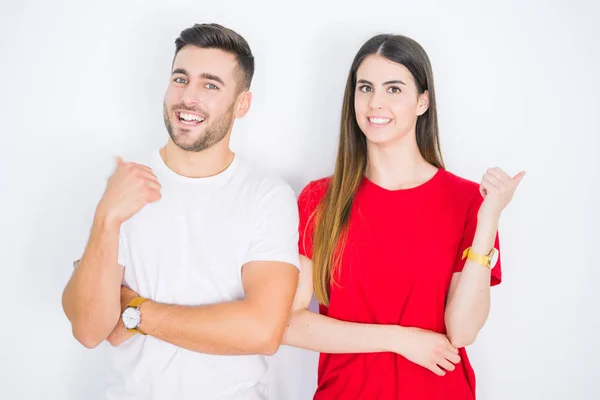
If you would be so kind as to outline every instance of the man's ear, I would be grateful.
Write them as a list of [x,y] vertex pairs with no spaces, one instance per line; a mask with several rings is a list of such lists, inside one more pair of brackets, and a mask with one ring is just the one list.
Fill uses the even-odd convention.
[[236,118],[243,118],[248,112],[250,108],[252,100],[252,94],[248,89],[238,95],[235,114]]

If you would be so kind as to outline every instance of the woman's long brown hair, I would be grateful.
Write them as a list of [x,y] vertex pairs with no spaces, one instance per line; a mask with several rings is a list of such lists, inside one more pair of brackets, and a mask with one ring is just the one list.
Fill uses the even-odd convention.
[[412,39],[398,35],[377,35],[366,42],[356,54],[348,76],[344,95],[338,151],[334,173],[325,195],[315,213],[315,230],[313,242],[313,278],[315,295],[320,304],[329,305],[331,284],[335,284],[341,267],[341,258],[345,245],[347,228],[355,195],[365,173],[367,162],[367,149],[366,138],[357,124],[354,105],[356,85],[356,73],[363,60],[369,55],[376,54],[406,67],[414,78],[419,93],[429,92],[429,109],[416,120],[416,139],[419,150],[426,161],[439,168],[444,168],[438,134],[437,114],[432,70],[428,56],[422,47]]

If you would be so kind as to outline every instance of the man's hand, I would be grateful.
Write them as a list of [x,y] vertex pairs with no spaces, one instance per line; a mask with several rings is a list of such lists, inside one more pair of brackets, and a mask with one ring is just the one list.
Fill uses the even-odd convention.
[[[115,327],[107,339],[110,344],[115,347],[119,346],[128,340],[136,334],[136,333],[128,331],[125,327],[123,322],[120,317]],[[121,312],[123,312],[127,306],[138,294],[129,288],[123,285],[121,288],[120,303],[121,301]]]
[[125,162],[119,157],[117,160],[117,166],[112,176],[109,178],[106,189],[97,207],[96,213],[96,217],[106,221],[111,225],[119,226],[139,211],[146,204],[158,201],[161,197],[160,190],[161,186],[153,172],[149,167],[131,162]]

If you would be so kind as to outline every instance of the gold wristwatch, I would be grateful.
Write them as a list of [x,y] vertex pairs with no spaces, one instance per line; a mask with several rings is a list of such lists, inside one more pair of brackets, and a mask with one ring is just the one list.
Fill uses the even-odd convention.
[[462,259],[464,260],[465,258],[476,263],[487,267],[493,269],[497,263],[499,255],[499,249],[493,248],[488,255],[481,255],[476,253],[469,247],[463,252]]

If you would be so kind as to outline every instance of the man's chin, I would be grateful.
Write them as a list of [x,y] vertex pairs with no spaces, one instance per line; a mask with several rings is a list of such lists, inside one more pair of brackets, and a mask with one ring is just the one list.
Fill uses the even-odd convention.
[[204,150],[206,146],[198,135],[195,135],[191,132],[178,132],[172,139],[176,146],[186,151],[197,152]]
[[174,132],[174,139],[176,139],[183,143],[192,143],[197,141],[201,139],[204,134],[204,129],[199,127],[181,128],[183,127],[175,127]]

